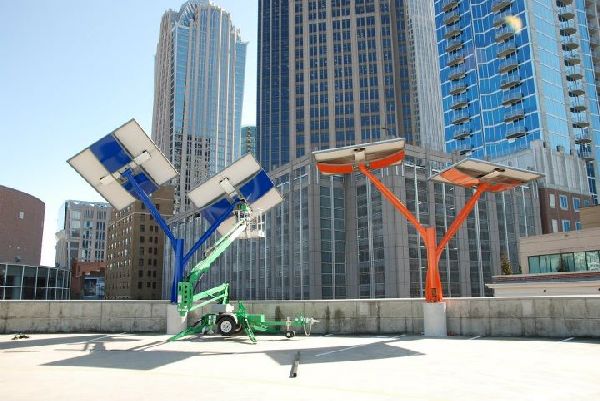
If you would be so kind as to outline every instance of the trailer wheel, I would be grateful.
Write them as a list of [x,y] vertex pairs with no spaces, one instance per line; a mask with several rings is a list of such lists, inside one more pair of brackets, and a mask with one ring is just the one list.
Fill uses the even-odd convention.
[[285,336],[288,338],[291,338],[295,336],[295,332],[290,330],[289,330],[285,332]]
[[230,336],[234,334],[237,325],[235,319],[231,316],[225,315],[220,318],[217,323],[217,329],[220,334],[224,336]]

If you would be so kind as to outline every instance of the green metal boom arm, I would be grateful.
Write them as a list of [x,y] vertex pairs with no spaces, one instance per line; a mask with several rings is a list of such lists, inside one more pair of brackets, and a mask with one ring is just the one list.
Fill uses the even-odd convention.
[[[229,284],[227,283],[201,292],[195,295],[193,294],[195,285],[205,272],[209,270],[212,264],[244,231],[247,225],[246,218],[242,216],[232,229],[220,238],[215,244],[206,257],[192,268],[185,279],[178,284],[178,310],[181,316],[185,316],[188,312],[213,302],[219,302],[224,304],[229,302]],[[204,302],[196,304],[195,303],[204,299]]]

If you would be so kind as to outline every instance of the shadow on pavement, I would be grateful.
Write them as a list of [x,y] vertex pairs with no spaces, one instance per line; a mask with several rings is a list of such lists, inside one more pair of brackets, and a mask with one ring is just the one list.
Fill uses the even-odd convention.
[[336,362],[346,362],[385,359],[413,356],[422,356],[426,354],[420,352],[389,344],[402,341],[402,340],[391,339],[371,343],[352,346],[334,346],[315,348],[293,349],[287,350],[267,351],[264,353],[281,365],[289,365],[291,356],[299,351],[301,355],[302,364],[310,364]]
[[[29,334],[31,338],[27,339],[15,340],[16,341],[9,340],[5,342],[0,342],[0,351],[8,350],[10,353],[10,350],[21,348],[57,345],[67,345],[71,344],[84,343],[104,335],[101,334],[96,333],[85,335],[85,334],[69,336],[64,336],[41,339],[35,339],[35,334]],[[113,340],[111,335],[105,335],[104,336],[103,341],[137,341],[132,339],[119,338]]]
[[[87,354],[59,361],[55,361],[44,364],[43,366],[71,366],[139,370],[150,370],[165,365],[177,362],[192,357],[198,357],[209,358],[213,356],[261,354],[269,357],[281,365],[289,365],[291,358],[300,351],[302,364],[311,364],[347,361],[358,361],[384,359],[412,356],[420,356],[425,354],[389,344],[402,341],[397,339],[387,339],[381,341],[353,346],[335,346],[311,348],[295,348],[283,350],[268,350],[240,352],[226,352],[204,351],[193,352],[179,351],[169,351],[156,349],[157,346],[164,344],[163,340],[137,347],[133,347],[125,350],[107,350],[102,341],[91,342],[86,345]],[[223,342],[223,341],[245,343],[243,337],[233,337],[226,340],[222,337],[203,337],[203,340],[190,340],[194,343]]]

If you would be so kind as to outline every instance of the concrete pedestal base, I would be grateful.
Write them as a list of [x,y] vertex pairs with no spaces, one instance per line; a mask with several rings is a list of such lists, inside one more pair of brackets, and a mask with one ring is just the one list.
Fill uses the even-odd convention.
[[445,302],[431,303],[424,302],[423,306],[424,318],[424,336],[441,337],[447,337],[446,312],[446,306]]
[[178,312],[176,304],[168,304],[167,307],[167,332],[166,334],[170,335],[174,335],[178,333],[187,328],[187,321],[186,317],[181,317]]

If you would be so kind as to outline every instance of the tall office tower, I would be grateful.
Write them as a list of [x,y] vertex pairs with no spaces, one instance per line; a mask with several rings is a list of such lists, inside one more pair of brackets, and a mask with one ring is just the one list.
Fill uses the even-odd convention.
[[252,153],[250,154],[256,155],[256,126],[245,126],[241,128],[241,154],[243,155],[247,153]]
[[59,211],[58,226],[55,261],[56,266],[69,269],[74,261],[87,262],[100,262],[105,260],[106,242],[106,233],[112,209],[108,203],[98,202],[91,202],[68,200],[61,207]]
[[373,141],[396,136],[404,137],[411,143],[439,150],[443,147],[443,127],[438,70],[430,67],[437,61],[432,3],[420,0],[259,0],[257,100],[257,151],[260,162],[267,169],[275,168],[318,149]]
[[163,15],[155,60],[155,90],[152,132],[152,138],[180,173],[175,186],[175,211],[179,212],[191,208],[186,195],[189,189],[231,163],[240,156],[240,126],[243,94],[245,61],[247,43],[241,42],[240,33],[233,25],[229,13],[206,0],[190,0],[183,4],[179,12],[170,10]]
[[[105,289],[106,299],[161,299],[163,270],[163,258],[165,246],[169,247],[169,242],[165,242],[165,234],[141,201],[137,201],[120,211],[113,211],[108,230],[106,269],[106,282]],[[173,201],[174,189],[170,186],[163,186],[151,195],[151,199],[162,216],[167,219],[173,215]]]
[[[585,184],[583,188],[570,185],[569,180],[580,181],[578,177],[567,177],[556,183],[544,179],[539,186],[553,191],[571,186],[571,195],[580,198],[592,195],[594,202],[598,201],[596,178],[600,172],[598,165],[600,137],[600,121],[588,22],[584,0],[435,0],[436,23],[445,125],[446,150],[488,159],[503,158],[510,161],[508,156],[526,150],[530,151],[529,164],[519,166],[536,169],[548,174],[553,174],[546,164],[539,161],[556,158],[555,153],[567,155],[561,164],[556,164],[552,168],[570,172],[582,172]],[[542,157],[533,156],[534,141],[541,141],[542,146],[537,148],[546,154]]]

